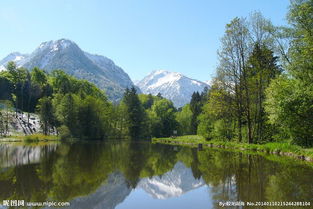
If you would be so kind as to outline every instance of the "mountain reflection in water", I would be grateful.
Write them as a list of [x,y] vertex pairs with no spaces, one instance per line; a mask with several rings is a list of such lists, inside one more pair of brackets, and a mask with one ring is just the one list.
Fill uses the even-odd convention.
[[309,201],[313,202],[313,170],[310,166],[291,160],[272,156],[268,157],[209,149],[202,151],[185,147],[175,147],[145,142],[113,142],[104,143],[90,142],[52,144],[43,146],[22,146],[11,144],[0,144],[0,202],[11,199],[36,202],[45,201],[67,201],[71,203],[70,208],[115,208],[119,209],[126,208],[178,208],[219,208],[219,201]]

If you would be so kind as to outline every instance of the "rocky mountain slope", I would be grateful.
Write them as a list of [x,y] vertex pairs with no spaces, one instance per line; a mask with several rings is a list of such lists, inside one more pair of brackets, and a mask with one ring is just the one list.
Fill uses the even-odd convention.
[[[0,108],[0,112],[3,116],[3,120],[0,121],[0,136],[4,135],[5,136],[22,136],[41,133],[43,132],[42,127],[42,125],[39,117],[37,114],[31,113],[28,115],[27,113],[23,113],[19,111],[17,113],[13,112],[8,112],[1,110],[1,106]],[[56,132],[55,128],[51,128],[50,132],[51,134],[55,134]]]
[[82,208],[80,209],[90,208],[97,209],[103,209],[101,208],[109,209],[113,209],[120,203],[124,201],[127,196],[131,193],[131,188],[129,188],[123,175],[118,172],[114,172],[116,173],[113,173],[109,176],[107,181],[102,185],[93,193],[87,196],[79,197],[72,200],[69,208],[78,209]]
[[105,90],[109,98],[113,101],[119,100],[122,96],[126,87],[131,87],[133,84],[127,73],[126,73],[111,60],[103,56],[90,54],[81,50],[77,44],[72,41],[65,39],[61,39],[56,41],[50,41],[41,43],[39,47],[35,51],[28,55],[17,52],[12,53],[0,61],[0,70],[4,70],[6,64],[10,61],[16,62],[17,66],[30,69],[36,66],[50,72],[55,69],[62,69],[67,73],[81,79],[85,79],[93,83],[101,89]]

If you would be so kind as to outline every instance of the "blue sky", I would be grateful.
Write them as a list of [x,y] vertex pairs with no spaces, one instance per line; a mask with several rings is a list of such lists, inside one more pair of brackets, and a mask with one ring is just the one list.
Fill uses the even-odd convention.
[[220,39],[223,35],[225,26],[234,17],[248,16],[252,11],[261,11],[266,18],[271,19],[274,24],[279,25],[286,24],[285,16],[288,10],[289,0],[148,0],[26,0],[1,0],[0,5],[0,25],[1,29],[0,50],[0,60],[11,52],[16,51],[24,53],[31,53],[42,41],[54,40],[65,38],[73,40],[85,51],[107,56],[124,69],[133,80],[139,80],[153,70],[162,69],[182,73],[188,76],[202,81],[209,80],[214,73],[217,65],[217,57],[216,53],[220,44]]

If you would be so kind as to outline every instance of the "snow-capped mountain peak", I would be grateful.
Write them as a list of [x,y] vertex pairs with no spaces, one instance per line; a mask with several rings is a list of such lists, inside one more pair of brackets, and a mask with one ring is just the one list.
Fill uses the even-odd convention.
[[164,97],[173,101],[173,102],[176,107],[180,107],[186,104],[190,101],[192,95],[194,91],[202,92],[205,87],[210,87],[206,83],[193,79],[187,77],[180,73],[175,72],[171,72],[164,70],[158,70],[151,73],[142,80],[137,83],[137,84],[143,93],[148,94],[157,95],[159,92]]
[[59,40],[49,41],[41,43],[37,49],[39,50],[48,49],[46,48],[50,49],[51,52],[61,50],[59,49],[64,49],[68,47],[72,44],[76,44],[75,43],[67,39],[61,39]]
[[201,187],[205,185],[205,183],[202,178],[198,179],[194,178],[191,168],[187,168],[182,162],[177,162],[172,170],[162,175],[162,177],[156,176],[149,178],[144,178],[139,182],[138,186],[148,193],[153,197],[157,199],[165,199],[173,197],[177,197],[191,190]]
[[20,53],[21,52],[14,52],[12,53],[11,53],[3,59],[0,62],[0,71],[3,70],[5,70],[7,64],[11,61],[15,62],[18,67],[19,67],[23,65],[25,60],[29,55]]
[[[168,83],[174,84],[172,83],[179,81],[182,77],[183,79],[183,75],[179,73],[174,72],[172,73],[168,71],[160,70],[159,71],[155,71],[155,72],[151,77],[152,79],[148,81],[152,84],[147,88],[152,89],[157,88]],[[152,83],[150,82],[155,81]]]

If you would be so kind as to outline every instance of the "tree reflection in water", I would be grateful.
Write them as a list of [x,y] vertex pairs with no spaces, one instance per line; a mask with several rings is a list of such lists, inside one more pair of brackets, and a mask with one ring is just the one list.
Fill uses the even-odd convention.
[[309,201],[313,202],[313,171],[312,167],[287,159],[271,156],[272,160],[259,155],[246,154],[210,149],[202,151],[185,147],[175,147],[145,142],[113,142],[102,143],[92,142],[70,144],[66,143],[32,147],[26,146],[0,145],[0,201],[10,199],[18,199],[28,201],[70,201],[73,208],[85,207],[84,203],[107,208],[113,208],[124,200],[136,188],[141,188],[155,198],[164,199],[175,196],[179,196],[191,190],[207,184],[215,207],[218,208],[218,201]]

